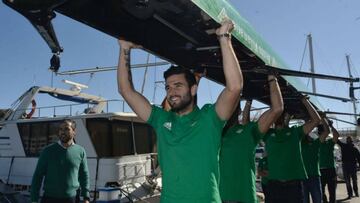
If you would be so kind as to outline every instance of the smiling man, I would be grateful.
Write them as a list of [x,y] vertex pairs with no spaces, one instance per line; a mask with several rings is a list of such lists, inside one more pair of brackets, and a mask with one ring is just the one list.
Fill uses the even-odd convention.
[[43,179],[45,178],[43,187],[44,191],[44,195],[41,199],[41,203],[75,203],[76,199],[76,191],[81,187],[81,193],[84,199],[84,203],[89,203],[89,177],[86,154],[84,148],[74,143],[76,125],[74,121],[68,119],[63,121],[60,126],[58,135],[59,141],[44,148],[40,155],[35,172],[34,173],[31,186],[31,202],[38,202],[39,196],[39,192]]
[[149,123],[156,130],[159,162],[162,172],[162,186],[161,203],[221,203],[218,189],[219,179],[219,164],[218,159],[221,140],[221,133],[226,121],[230,117],[239,101],[240,94],[243,84],[239,63],[232,48],[230,31],[234,28],[231,21],[224,21],[221,26],[216,32],[221,48],[226,85],[215,104],[207,104],[199,110],[196,103],[197,86],[195,76],[187,69],[173,66],[164,73],[166,92],[166,98],[171,107],[171,111],[166,111],[156,106],[150,104],[148,100],[134,89],[131,77],[130,66],[130,49],[136,47],[133,43],[122,40],[118,40],[121,46],[118,71],[118,82],[119,92],[138,116]]

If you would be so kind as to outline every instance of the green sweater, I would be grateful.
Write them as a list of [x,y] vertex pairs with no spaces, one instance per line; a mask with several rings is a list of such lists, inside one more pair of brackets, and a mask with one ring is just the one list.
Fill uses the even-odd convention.
[[45,177],[43,191],[44,189],[44,196],[59,198],[76,197],[76,190],[81,186],[81,195],[84,197],[89,197],[89,177],[86,154],[84,148],[76,144],[71,146],[66,149],[61,146],[57,143],[53,143],[43,149],[38,160],[37,166],[34,173],[31,186],[31,201],[34,202],[38,201],[39,197],[39,191],[44,177]]

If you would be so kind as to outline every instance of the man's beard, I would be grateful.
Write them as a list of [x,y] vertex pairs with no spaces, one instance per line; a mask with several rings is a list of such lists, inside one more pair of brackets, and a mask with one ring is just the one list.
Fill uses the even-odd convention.
[[65,135],[60,135],[60,137],[59,138],[62,143],[67,143],[72,139],[71,136]]
[[171,111],[175,112],[179,112],[185,109],[190,105],[193,100],[192,96],[191,95],[189,91],[185,96],[181,98],[181,100],[178,104],[174,104],[169,101],[169,103],[171,107]]

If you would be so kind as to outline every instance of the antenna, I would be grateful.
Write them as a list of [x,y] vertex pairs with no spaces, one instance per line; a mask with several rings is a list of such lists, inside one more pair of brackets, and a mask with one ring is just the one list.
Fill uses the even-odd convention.
[[72,87],[70,89],[73,91],[78,91],[79,93],[82,89],[86,89],[89,87],[86,85],[75,82],[67,80],[66,81],[65,79],[61,81],[67,84],[72,85]]

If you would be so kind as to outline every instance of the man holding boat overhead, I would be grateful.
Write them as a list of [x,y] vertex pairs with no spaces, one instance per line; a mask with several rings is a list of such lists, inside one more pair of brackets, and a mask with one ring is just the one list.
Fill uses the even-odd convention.
[[226,85],[215,104],[206,104],[199,110],[194,100],[197,93],[197,85],[194,75],[187,69],[180,67],[171,67],[164,73],[166,92],[166,98],[172,110],[166,111],[152,104],[142,95],[134,89],[131,76],[130,65],[130,49],[137,47],[133,43],[119,39],[120,53],[118,71],[118,84],[119,92],[138,116],[152,125],[157,134],[157,141],[159,161],[162,172],[162,188],[161,203],[221,203],[218,189],[219,179],[219,167],[218,158],[221,140],[221,133],[227,119],[229,119],[238,103],[243,85],[243,80],[239,64],[232,46],[230,33],[234,26],[230,20],[224,20],[216,31],[221,48]]
[[[255,203],[257,202],[256,191],[256,184],[255,150],[261,139],[271,126],[283,112],[283,102],[280,89],[276,77],[273,75],[268,75],[268,83],[270,91],[270,98],[271,104],[270,109],[263,113],[257,122],[248,122],[243,120],[242,124],[235,122],[233,126],[225,132],[222,141],[220,156],[220,172],[221,176],[220,181],[220,191],[221,197],[224,202],[238,202]],[[245,111],[243,117],[249,119],[249,111],[251,104],[252,103],[247,102],[245,107],[248,111]]]
[[280,203],[284,202],[299,203],[303,203],[303,191],[302,180],[307,178],[306,170],[305,169],[301,152],[301,141],[305,135],[311,132],[320,122],[320,116],[312,105],[308,100],[306,96],[302,96],[301,101],[309,114],[309,118],[304,125],[288,127],[289,115],[285,111],[275,123],[275,129],[270,129],[264,137],[268,160],[268,177],[269,181],[267,185],[268,190],[267,201],[269,203]]
[[313,203],[322,203],[322,195],[320,173],[320,163],[319,159],[320,155],[320,147],[321,143],[325,142],[326,137],[329,135],[330,131],[327,119],[326,120],[325,114],[321,113],[321,124],[317,128],[318,136],[315,138],[309,134],[304,137],[301,144],[302,151],[302,155],[304,163],[308,178],[303,181],[304,195],[304,203],[309,203],[311,198]]
[[[334,152],[334,147],[338,140],[339,134],[335,128],[333,127],[332,122],[329,122],[329,126],[333,135],[333,137],[324,141],[320,143],[320,152],[319,161],[321,177],[322,192],[323,198],[323,202],[335,203],[336,201],[336,192],[337,178],[335,161]],[[328,190],[329,198],[329,200],[325,194],[325,190],[326,184]]]

